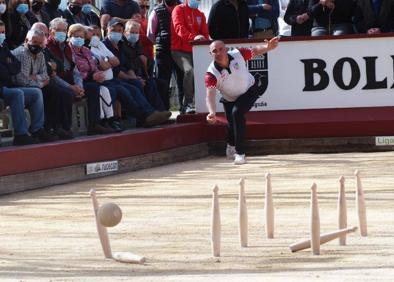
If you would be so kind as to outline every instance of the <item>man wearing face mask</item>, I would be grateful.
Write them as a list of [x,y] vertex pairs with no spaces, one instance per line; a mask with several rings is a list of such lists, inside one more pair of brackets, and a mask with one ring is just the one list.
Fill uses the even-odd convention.
[[194,77],[193,68],[192,47],[190,42],[194,40],[209,40],[208,27],[206,21],[205,15],[198,9],[200,2],[199,0],[186,0],[186,2],[175,7],[172,13],[171,36],[171,45],[172,57],[179,68],[183,71],[184,75],[183,85],[184,97],[183,105],[185,114],[191,114],[195,112],[194,107]]
[[85,25],[88,26],[94,25],[97,26],[101,27],[100,23],[100,19],[98,15],[93,11],[92,6],[92,0],[82,0],[82,4],[83,4],[82,8],[82,12],[85,16]]
[[85,13],[82,12],[83,6],[84,6],[82,0],[71,0],[68,5],[66,9],[63,11],[64,16],[66,19],[69,25],[75,24],[78,23],[85,25],[89,25]]
[[31,129],[34,131],[38,131],[43,127],[44,115],[41,89],[28,87],[15,87],[12,81],[12,76],[17,74],[21,68],[21,64],[10,51],[5,40],[5,32],[6,32],[4,23],[0,20],[0,98],[4,99],[5,105],[9,106],[13,123],[14,136],[13,145],[24,145],[35,144],[38,142],[28,134],[28,127],[25,112],[25,108],[28,108],[31,118]]
[[[138,91],[133,91],[139,98],[143,97],[143,102],[158,111],[166,118],[165,121],[171,116],[171,112],[165,111],[164,107],[159,94],[156,92],[152,91],[148,84],[151,84],[141,77],[132,70],[128,65],[135,63],[135,60],[130,59],[127,55],[127,45],[130,39],[127,37],[121,40],[117,40],[123,36],[124,25],[115,19],[113,19],[109,22],[108,35],[104,42],[105,45],[119,60],[121,64],[113,68],[114,76],[124,84],[137,88]],[[137,40],[139,29],[139,25],[136,31],[136,36],[132,39]],[[127,28],[130,21],[128,21],[125,28]]]
[[61,0],[45,0],[45,2],[42,8],[42,12],[43,10],[49,16],[49,20],[51,20],[58,17],[64,17],[63,13],[59,8],[59,6],[61,2]]
[[33,14],[29,10],[29,5],[27,0],[18,0],[13,2],[10,2],[9,7],[9,23],[8,30],[7,41],[11,49],[13,49],[17,47],[23,43],[25,39],[27,33],[30,29],[32,24],[38,21]]
[[[56,58],[46,46],[44,46],[42,51],[45,57],[47,68],[47,72],[50,79],[49,84],[42,89],[44,97],[45,121],[45,127],[47,131],[57,138],[64,140],[72,139],[74,137],[71,131],[72,113],[72,108],[74,96],[74,93],[70,84],[65,81],[57,75],[57,70],[61,71],[63,62]],[[32,26],[32,30],[36,29],[42,31],[47,38],[49,34],[47,26],[42,23],[36,23]]]
[[[13,77],[13,82],[19,87],[33,87],[41,89],[48,85],[50,80],[47,71],[45,58],[42,50],[45,43],[45,34],[39,30],[31,30],[27,33],[25,44],[13,50],[12,53],[21,63],[21,71]],[[54,140],[46,131],[43,127],[32,133],[32,137],[38,139],[42,142],[48,142]],[[44,117],[42,117],[42,121],[44,121]]]
[[50,19],[48,14],[41,10],[44,4],[44,0],[30,0],[31,10],[31,11],[39,23],[40,21],[46,25],[49,25]]

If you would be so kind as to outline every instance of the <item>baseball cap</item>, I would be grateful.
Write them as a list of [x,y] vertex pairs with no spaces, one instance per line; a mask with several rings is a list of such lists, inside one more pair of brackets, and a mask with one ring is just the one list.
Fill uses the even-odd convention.
[[120,20],[116,18],[112,18],[108,23],[108,27],[112,27],[118,25],[122,25],[120,26],[124,27],[124,25]]

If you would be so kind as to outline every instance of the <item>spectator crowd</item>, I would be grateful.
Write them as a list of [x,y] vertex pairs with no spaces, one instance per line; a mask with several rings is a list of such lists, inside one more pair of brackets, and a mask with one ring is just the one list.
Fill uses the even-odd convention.
[[[120,132],[124,130],[122,119],[134,118],[138,127],[150,127],[166,123],[170,117],[170,81],[173,76],[176,80],[181,115],[194,113],[194,79],[192,49],[191,42],[197,40],[251,38],[269,38],[280,34],[284,24],[291,28],[290,36],[311,36],[340,35],[356,33],[375,34],[394,31],[394,0],[219,0],[212,5],[207,20],[200,8],[201,0],[163,0],[151,6],[149,0],[102,0],[100,12],[93,5],[92,0],[69,0],[66,9],[59,10],[60,0],[0,0],[0,97],[10,109],[14,132],[14,145],[25,145],[58,140],[72,139],[74,135],[71,129],[73,102],[85,99],[88,111],[88,135]],[[26,119],[25,109],[30,112],[30,125]]]

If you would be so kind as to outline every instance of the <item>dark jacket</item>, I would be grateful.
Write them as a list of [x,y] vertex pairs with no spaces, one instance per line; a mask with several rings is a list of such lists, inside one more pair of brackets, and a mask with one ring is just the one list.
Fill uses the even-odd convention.
[[278,22],[278,18],[280,13],[279,5],[279,1],[277,0],[266,0],[266,1],[268,5],[268,1],[272,7],[271,11],[264,10],[261,5],[259,0],[247,0],[247,2],[249,10],[249,15],[252,19],[252,32],[254,28],[254,21],[256,17],[263,17],[269,19],[271,22],[271,26],[274,32],[274,34],[278,34],[279,28]]
[[379,28],[383,32],[388,32],[393,31],[394,13],[394,1],[390,0],[381,0],[381,5],[380,9],[379,16],[376,16],[373,10],[370,0],[357,0],[357,7],[356,14],[354,20],[357,32],[362,33],[367,33],[368,29],[375,28]]
[[238,11],[235,7],[229,0],[218,0],[212,7],[209,14],[208,23],[209,33],[212,39],[244,38],[248,38],[249,28],[249,15],[248,6],[245,0],[238,0]]
[[307,36],[311,35],[312,22],[311,19],[301,24],[298,24],[296,20],[297,16],[306,13],[308,8],[309,1],[307,0],[290,0],[287,7],[284,17],[284,20],[287,24],[291,25],[291,35],[294,36]]
[[335,9],[332,11],[325,7],[320,4],[320,0],[310,0],[308,9],[308,13],[313,20],[313,27],[328,27],[330,20],[332,25],[336,24],[351,23],[356,11],[356,3],[352,0],[345,0],[335,1]]
[[37,22],[41,21],[42,22],[47,25],[48,28],[49,26],[49,24],[51,20],[48,14],[42,10],[38,13],[40,13],[42,20],[39,20],[35,14],[33,14],[36,19]]
[[11,79],[13,75],[15,75],[20,72],[21,66],[20,62],[18,60],[10,51],[7,44],[3,42],[3,44],[0,48],[0,97],[2,97],[2,88],[4,87],[8,87],[13,86]]
[[[46,2],[45,2],[42,8],[42,12],[43,10],[49,17],[50,22],[52,19],[59,17],[64,17],[63,14],[63,12],[57,7],[59,6],[54,6]],[[60,1],[59,2],[60,4]]]
[[156,57],[161,57],[162,55],[166,56],[170,56],[171,42],[171,14],[164,2],[155,6],[154,10],[156,14],[158,22],[157,31],[155,40],[156,48]]
[[81,12],[77,15],[72,14],[68,9],[65,9],[63,12],[64,16],[66,19],[69,25],[69,26],[73,24],[80,23],[86,26],[95,25],[99,26],[100,28],[100,20],[98,16],[93,12],[92,12],[87,15]]
[[[57,75],[64,80],[71,84],[76,84],[74,83],[73,74],[73,70],[75,66],[75,63],[73,62],[71,49],[67,43],[64,43],[64,53],[61,49],[59,44],[54,38],[50,36],[48,39],[47,47],[49,50],[52,56],[59,62],[57,65]],[[65,70],[64,67],[64,60],[67,59],[70,64],[70,70]]]
[[27,33],[30,29],[33,24],[37,22],[36,18],[32,12],[28,11],[25,15],[27,22],[23,20],[22,21],[22,16],[16,12],[10,13],[9,16],[9,20],[8,33],[9,37],[7,39],[8,44],[11,49],[14,49],[23,43],[25,40]]

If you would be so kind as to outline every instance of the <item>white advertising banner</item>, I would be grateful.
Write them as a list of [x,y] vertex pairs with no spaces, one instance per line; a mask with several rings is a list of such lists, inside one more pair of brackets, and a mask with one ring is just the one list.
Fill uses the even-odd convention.
[[[371,107],[394,106],[394,36],[393,37],[361,38],[322,40],[290,41],[281,41],[276,49],[261,57],[248,62],[249,70],[256,78],[260,79],[261,89],[261,96],[256,102],[252,110],[256,111],[269,110],[286,110],[309,109]],[[193,52],[196,97],[196,112],[207,112],[205,101],[206,91],[204,81],[204,75],[211,61],[208,45],[194,45]],[[259,43],[241,43],[239,44],[227,44],[228,47],[253,47]],[[223,111],[222,105],[218,103],[218,111]],[[221,96],[217,95],[217,103]]]

